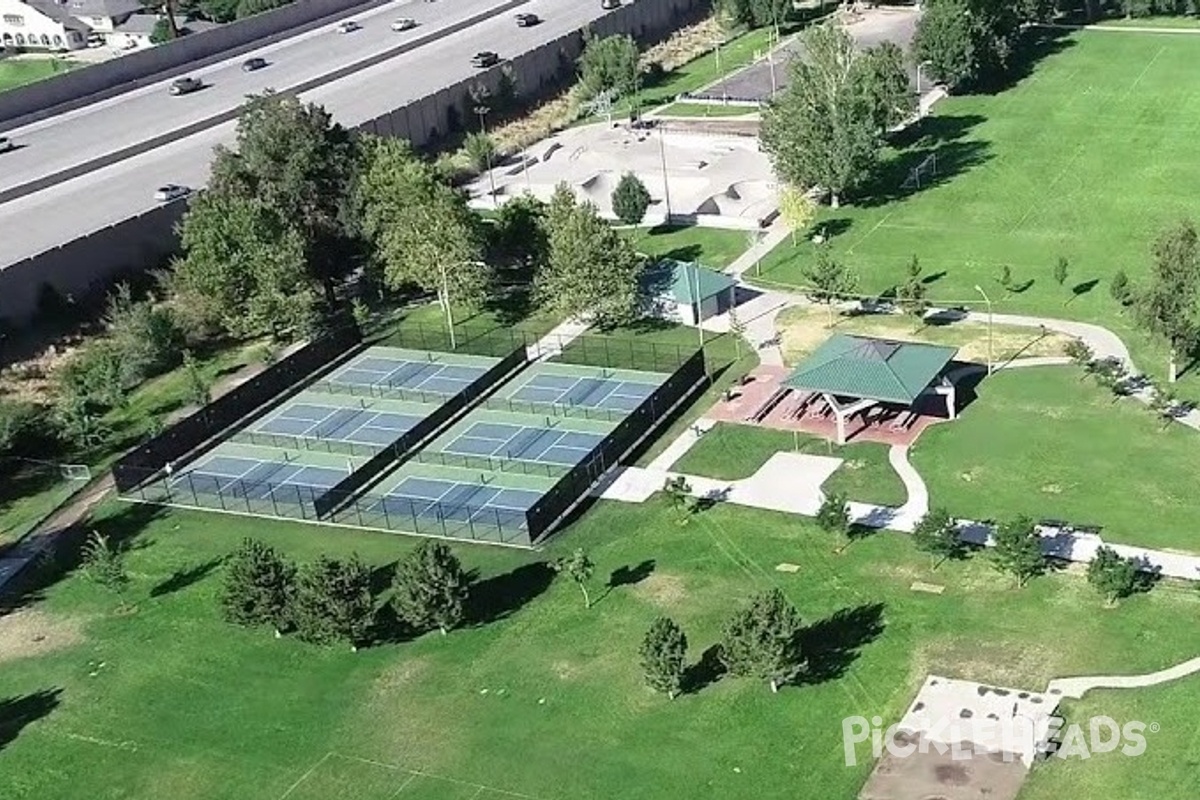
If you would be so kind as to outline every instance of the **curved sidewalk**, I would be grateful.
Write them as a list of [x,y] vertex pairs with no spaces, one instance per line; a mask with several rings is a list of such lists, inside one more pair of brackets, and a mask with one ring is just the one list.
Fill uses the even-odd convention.
[[1085,693],[1094,689],[1126,689],[1141,688],[1165,683],[1200,672],[1200,656],[1172,667],[1152,673],[1128,676],[1089,676],[1053,679],[1048,685],[1047,692],[1077,699],[1082,698]]

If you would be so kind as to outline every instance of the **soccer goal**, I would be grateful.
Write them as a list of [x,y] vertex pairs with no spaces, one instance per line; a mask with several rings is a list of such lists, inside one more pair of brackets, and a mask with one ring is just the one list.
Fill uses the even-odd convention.
[[907,178],[902,186],[903,189],[909,189],[913,188],[920,189],[922,185],[927,183],[938,174],[936,153],[931,153],[919,164],[911,170]]

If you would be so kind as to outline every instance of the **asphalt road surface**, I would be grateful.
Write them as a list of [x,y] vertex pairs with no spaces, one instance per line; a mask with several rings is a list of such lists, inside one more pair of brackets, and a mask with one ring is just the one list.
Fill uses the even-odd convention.
[[[0,269],[11,264],[139,214],[157,205],[153,199],[154,188],[169,183],[200,187],[207,181],[213,146],[234,142],[235,123],[225,123],[90,173],[0,205],[0,229],[13,235],[0,235]],[[302,99],[323,105],[342,125],[355,126],[477,73],[469,64],[472,55],[482,50],[495,50],[503,59],[575,30],[605,14],[597,0],[531,0],[520,11],[538,14],[544,22],[529,28],[517,28],[512,13],[505,13],[433,43],[304,93]],[[396,6],[391,11],[358,18],[365,30],[342,36],[328,31],[314,45],[320,49],[335,40],[350,40],[377,25],[390,36],[401,36],[386,30],[396,16],[415,16],[407,6]],[[151,108],[160,110],[165,103],[202,98],[206,91],[187,97],[155,97]],[[91,136],[86,125],[74,128],[82,142]],[[8,157],[36,149],[32,144],[27,148],[0,156],[6,162]],[[271,67],[258,74],[267,86],[265,78]],[[250,54],[236,58],[238,67]],[[14,134],[16,144],[24,142]]]
[[[764,102],[772,98],[772,88],[779,92],[788,84],[790,77],[789,62],[802,53],[799,40],[795,38],[774,52],[773,60],[774,81],[772,77],[772,62],[764,59],[692,95],[699,98],[715,100],[726,99]],[[857,44],[864,49],[886,41],[892,41],[909,53],[919,14],[913,9],[877,9],[867,12],[866,18],[848,27]],[[915,67],[909,66],[910,80],[916,89]]]
[[[504,0],[457,0],[431,3],[415,0],[403,3],[393,3],[358,16],[348,15],[363,27],[349,34],[334,33],[333,24],[211,66],[192,74],[203,82],[204,88],[191,94],[169,96],[171,78],[105,101],[12,130],[5,135],[22,148],[3,155],[0,192],[99,158],[115,149],[138,144],[240,106],[247,94],[258,93],[267,88],[288,89],[411,40],[414,44],[437,35],[437,31],[501,4]],[[410,17],[421,24],[405,33],[390,31],[390,24],[399,17]],[[253,55],[264,58],[269,66],[247,74],[241,65]],[[423,46],[436,46],[436,39]]]

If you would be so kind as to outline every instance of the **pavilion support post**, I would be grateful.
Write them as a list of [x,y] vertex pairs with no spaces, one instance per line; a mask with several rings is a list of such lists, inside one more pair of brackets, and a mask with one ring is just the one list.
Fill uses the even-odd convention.
[[822,396],[833,412],[835,419],[837,434],[837,441],[838,445],[844,445],[847,439],[845,425],[847,419],[854,414],[877,404],[875,400],[869,399],[859,399],[844,406],[839,403],[834,396],[823,392]]

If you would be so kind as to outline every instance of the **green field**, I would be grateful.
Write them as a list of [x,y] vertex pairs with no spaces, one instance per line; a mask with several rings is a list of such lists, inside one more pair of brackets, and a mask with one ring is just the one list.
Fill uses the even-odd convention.
[[887,447],[878,443],[861,442],[838,446],[820,438],[785,431],[740,424],[719,423],[701,437],[671,468],[675,471],[724,480],[736,480],[748,478],[764,465],[770,457],[779,452],[797,452],[841,458],[845,461],[822,487],[827,493],[845,493],[851,501],[893,506],[900,506],[907,500],[907,495],[903,484],[888,462]]
[[751,245],[746,232],[701,227],[659,226],[652,228],[642,228],[626,231],[636,248],[654,260],[669,258],[684,261],[696,261],[715,269],[724,269]]
[[[1109,280],[1121,268],[1135,281],[1148,274],[1151,242],[1161,229],[1197,212],[1193,188],[1200,180],[1200,79],[1194,67],[1199,40],[1189,36],[1081,32],[1061,40],[1061,51],[1039,61],[1030,75],[1013,88],[996,95],[952,97],[942,102],[900,151],[891,153],[878,185],[863,202],[824,211],[815,227],[825,229],[837,254],[859,273],[863,292],[880,292],[900,281],[910,256],[919,256],[933,301],[982,304],[975,285],[989,294],[997,312],[1026,312],[1100,322],[1116,331],[1130,345],[1140,368],[1165,373],[1165,350],[1136,331],[1110,295]],[[812,257],[812,245],[806,242],[794,249],[788,241],[763,261],[765,279],[801,285],[803,267]],[[921,190],[901,188],[911,169],[932,153],[937,157],[937,177]],[[1070,260],[1070,271],[1064,287],[1054,281],[1053,268],[1060,255]],[[1006,291],[996,281],[1003,266],[1010,267],[1014,291]],[[1200,381],[1191,376],[1187,387],[1200,389]]]
[[34,82],[71,69],[79,65],[72,62],[60,59],[51,58],[39,59],[15,59],[10,58],[0,60],[0,92]]
[[[0,619],[0,637],[14,619],[43,632],[43,640],[3,638],[0,698],[13,698],[0,744],[0,796],[14,800],[89,800],[95,796],[183,800],[387,800],[502,798],[501,790],[540,800],[589,798],[792,797],[800,784],[808,797],[851,798],[870,766],[844,767],[839,720],[853,714],[897,719],[929,671],[1038,689],[1055,675],[1149,671],[1192,657],[1200,648],[1200,627],[1178,623],[1200,611],[1197,592],[1165,584],[1111,610],[1072,572],[1041,578],[1020,592],[979,558],[944,565],[935,572],[903,536],[884,533],[856,542],[838,556],[828,538],[794,517],[718,505],[681,528],[665,501],[642,506],[602,503],[543,554],[466,545],[455,548],[484,581],[475,624],[463,630],[361,649],[323,649],[222,623],[216,608],[220,560],[244,535],[258,536],[300,558],[356,551],[373,564],[388,564],[412,547],[408,538],[114,503],[98,526],[113,536],[134,536],[129,560],[135,613],[115,614],[116,598],[75,575],[53,586],[30,611]],[[671,702],[643,687],[635,649],[654,615],[668,612],[687,629],[692,663],[717,639],[724,616],[752,592],[775,585],[785,590],[822,644],[810,682],[773,695],[761,684],[726,677]],[[1128,694],[1113,708],[1098,695],[1092,709],[1142,718],[1162,710],[1164,729],[1150,743],[1161,771],[1144,783],[1122,778],[1122,800],[1192,800],[1197,722],[1171,710],[1196,706],[1200,679],[1192,678],[1161,692]],[[574,547],[587,547],[596,565],[593,609],[585,610],[575,586],[554,579],[541,562]],[[1062,797],[1078,796],[1107,772],[1088,763],[1046,766],[1034,780]],[[941,597],[909,591],[918,578],[946,586]],[[774,571],[784,561],[803,565],[794,576]],[[32,646],[54,651],[21,657]]]
[[1200,553],[1200,532],[1196,530],[1194,509],[1195,477],[1200,471],[1200,435],[1178,423],[1167,427],[1144,406],[1133,400],[1116,400],[1075,368],[1041,367],[1000,372],[979,385],[978,397],[956,422],[935,426],[923,434],[912,450],[911,461],[928,485],[932,504],[946,506],[952,514],[970,518],[1008,518],[1019,514],[1103,526],[1103,539],[1155,548],[1172,548]]

